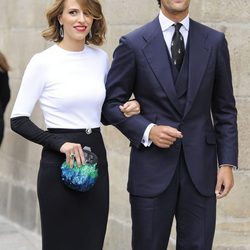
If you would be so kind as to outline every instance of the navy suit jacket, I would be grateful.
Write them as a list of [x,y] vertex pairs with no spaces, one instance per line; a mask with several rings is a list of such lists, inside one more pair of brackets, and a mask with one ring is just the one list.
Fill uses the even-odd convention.
[[[189,42],[189,74],[186,107],[183,115],[176,93],[166,48],[158,17],[151,22],[121,38],[119,46],[115,50],[112,64],[107,79],[106,88],[107,92],[105,102],[103,106],[103,117],[119,129],[131,142],[131,149],[128,184],[128,191],[134,195],[149,197],[158,195],[166,189],[172,178],[179,160],[181,144],[190,175],[195,186],[201,194],[208,196],[214,195],[218,164],[229,164],[237,166],[238,145],[237,138],[237,114],[233,93],[229,54],[224,34],[205,26],[190,19]],[[141,142],[145,129],[151,122],[160,125],[167,125],[178,129],[183,133],[183,138],[167,149],[160,148],[153,144],[149,147],[144,147]],[[119,105],[129,99],[132,93],[141,105],[141,113],[127,119],[119,109]]]

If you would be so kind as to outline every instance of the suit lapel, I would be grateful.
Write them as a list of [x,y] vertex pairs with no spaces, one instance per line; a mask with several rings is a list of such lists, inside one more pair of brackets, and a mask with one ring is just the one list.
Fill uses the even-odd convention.
[[181,114],[181,107],[178,100],[175,89],[172,76],[171,67],[169,62],[167,53],[167,49],[163,35],[160,26],[159,22],[158,17],[151,23],[152,25],[151,30],[152,32],[143,37],[146,41],[146,46],[143,48],[143,52],[151,68],[163,89],[167,95],[173,105],[177,111]]
[[197,93],[201,84],[203,75],[204,75],[207,65],[210,53],[209,49],[206,45],[207,34],[205,34],[201,28],[194,21],[190,19],[189,42],[189,77],[187,97],[186,107],[185,109],[184,116],[189,112],[195,99]]

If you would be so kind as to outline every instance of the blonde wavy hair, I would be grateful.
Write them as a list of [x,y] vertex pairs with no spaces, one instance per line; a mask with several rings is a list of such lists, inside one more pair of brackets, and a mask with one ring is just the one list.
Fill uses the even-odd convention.
[[[85,40],[86,45],[87,44],[102,45],[105,39],[105,35],[107,30],[106,23],[105,19],[103,14],[101,5],[98,0],[77,0],[80,6],[90,14],[94,18],[93,23],[91,29],[91,36],[88,34]],[[63,12],[65,0],[55,0],[52,4],[48,9],[46,13],[48,24],[48,28],[43,31],[42,35],[45,39],[50,41],[59,42],[63,39],[60,35],[60,24],[58,18]]]

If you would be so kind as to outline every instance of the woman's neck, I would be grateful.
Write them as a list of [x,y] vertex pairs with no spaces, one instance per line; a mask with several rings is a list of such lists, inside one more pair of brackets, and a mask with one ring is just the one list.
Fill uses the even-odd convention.
[[64,40],[63,40],[57,44],[62,48],[62,49],[70,51],[82,51],[84,48],[85,43],[83,41],[75,42],[71,42],[73,41],[68,42]]

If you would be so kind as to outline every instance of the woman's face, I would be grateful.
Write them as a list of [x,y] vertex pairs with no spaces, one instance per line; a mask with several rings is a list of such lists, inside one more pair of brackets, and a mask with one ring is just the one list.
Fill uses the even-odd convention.
[[63,13],[58,18],[59,21],[62,26],[63,24],[64,36],[62,42],[68,44],[68,45],[76,43],[83,43],[84,45],[86,37],[90,31],[93,22],[93,18],[87,11],[87,10],[82,9],[82,8],[77,1],[78,0],[65,0],[64,5]]

